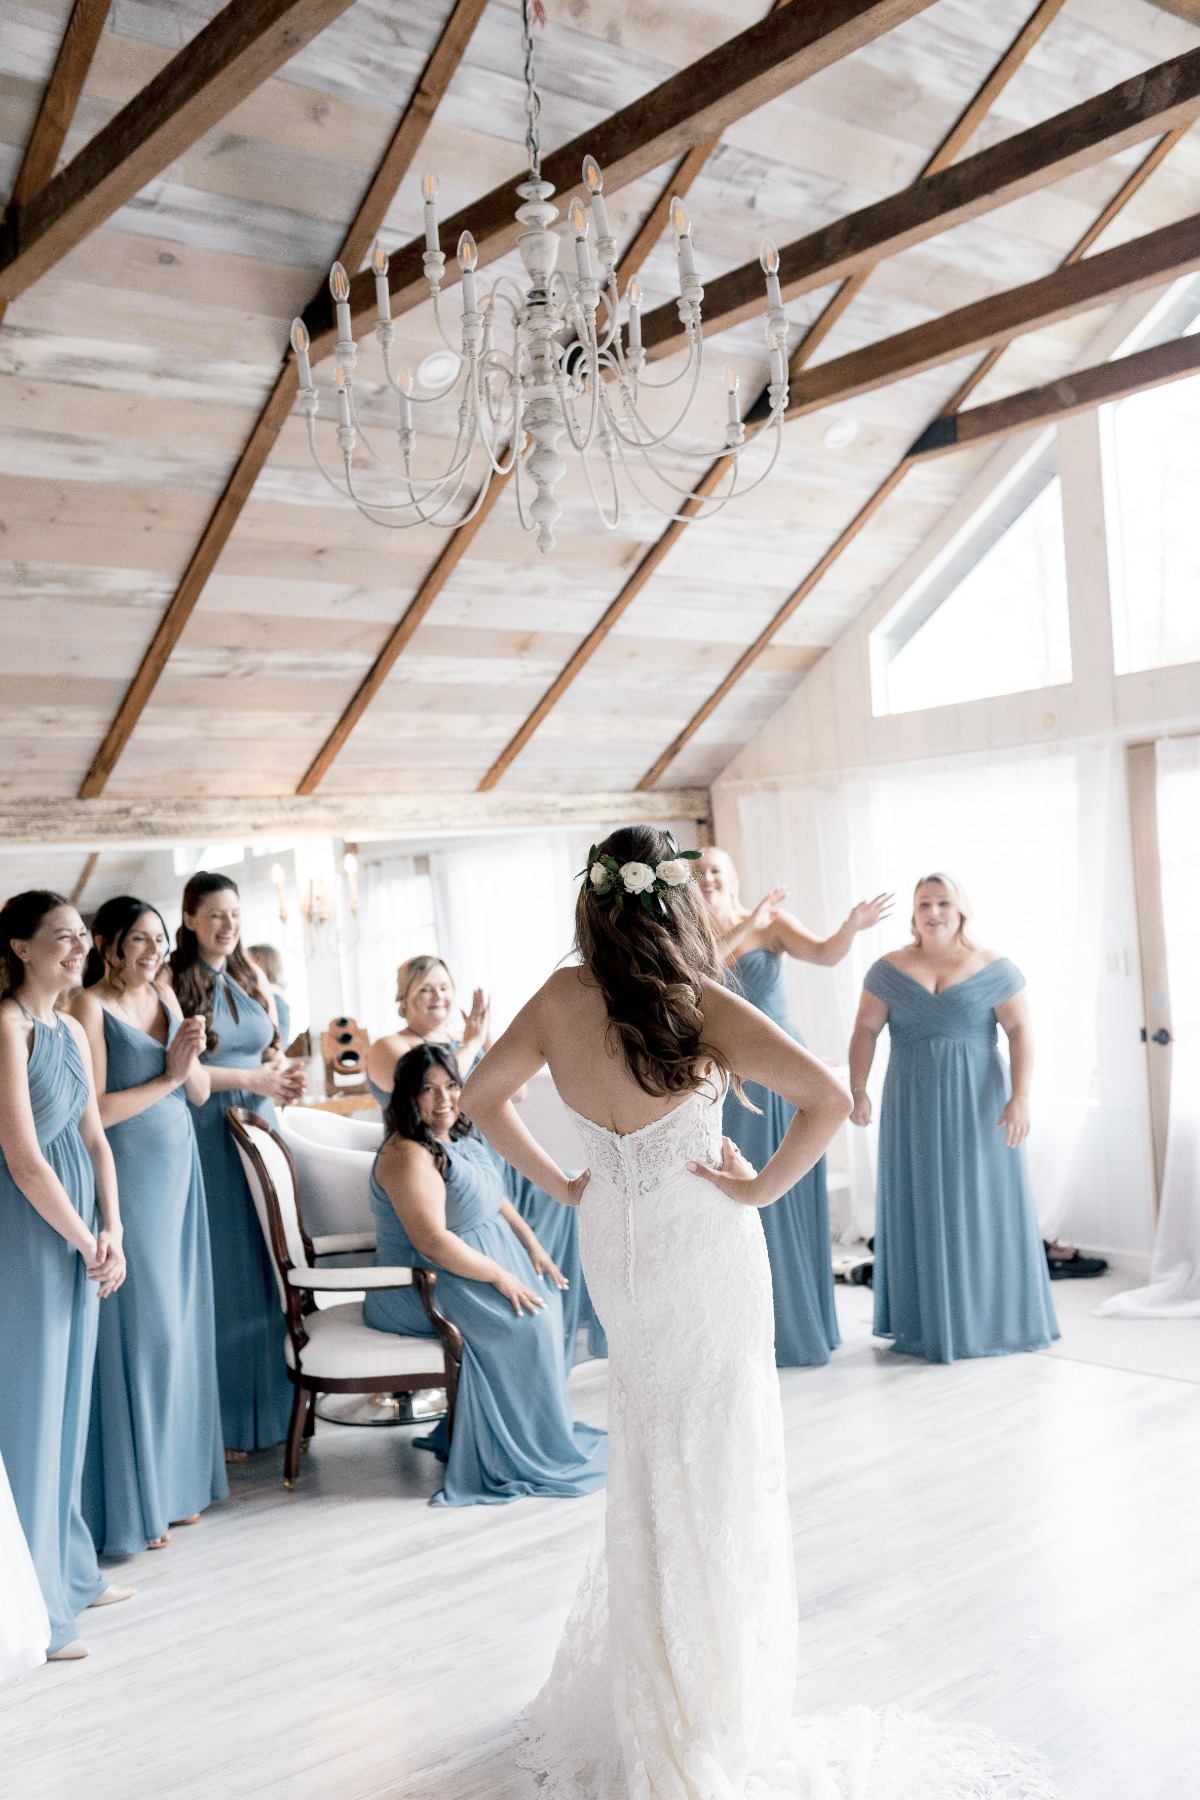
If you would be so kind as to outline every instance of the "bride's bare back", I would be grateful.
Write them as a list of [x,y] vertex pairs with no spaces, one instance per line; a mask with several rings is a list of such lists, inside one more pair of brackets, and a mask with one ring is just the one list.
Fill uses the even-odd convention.
[[[645,1092],[631,1072],[599,986],[585,966],[558,970],[528,1003],[469,1078],[462,1095],[463,1110],[509,1162],[557,1200],[577,1204],[584,1182],[570,1182],[528,1132],[511,1102],[512,1095],[542,1067],[547,1065],[561,1097],[572,1110],[618,1136],[639,1130],[670,1113],[687,1095],[658,1096]],[[738,1076],[771,1088],[796,1106],[796,1118],[766,1170],[752,1177],[713,1172],[716,1183],[741,1202],[765,1206],[781,1196],[815,1163],[851,1107],[850,1097],[828,1069],[759,1011],[713,981],[702,981],[703,1041],[719,1053]]]

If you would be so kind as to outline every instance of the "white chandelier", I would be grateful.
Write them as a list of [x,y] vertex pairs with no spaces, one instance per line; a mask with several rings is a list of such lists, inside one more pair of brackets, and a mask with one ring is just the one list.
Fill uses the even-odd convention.
[[[576,196],[567,211],[575,249],[575,275],[556,269],[561,240],[554,229],[553,185],[542,180],[531,14],[535,0],[522,0],[529,177],[518,186],[519,251],[528,286],[502,275],[481,298],[477,288],[478,245],[468,230],[458,240],[463,306],[457,344],[447,330],[441,293],[446,260],[439,243],[436,175],[423,177],[425,247],[423,262],[439,336],[454,359],[454,376],[440,391],[418,396],[409,369],[394,370],[387,255],[377,242],[372,255],[378,317],[375,327],[386,383],[398,400],[400,469],[389,465],[370,442],[356,407],[354,375],[358,359],[349,303],[350,279],[341,263],[334,263],[329,280],[338,323],[335,360],[340,478],[321,461],[316,428],[320,402],[309,363],[309,333],[299,318],[291,330],[310,451],[324,480],[372,521],[398,530],[431,524],[454,530],[480,510],[493,477],[513,474],[519,520],[547,554],[555,548],[554,526],[563,511],[555,490],[567,469],[558,448],[564,437],[582,466],[595,509],[609,530],[620,521],[620,473],[642,500],[674,519],[690,499],[689,517],[706,517],[766,481],[778,457],[787,402],[787,332],[774,245],[763,245],[770,380],[765,428],[774,428],[774,443],[767,465],[755,478],[738,481],[745,438],[735,370],[726,369],[727,417],[723,441],[705,449],[678,437],[695,404],[703,369],[702,288],[694,267],[690,222],[678,196],[669,205],[679,274],[678,309],[687,347],[684,367],[660,383],[647,380],[641,337],[641,295],[636,278],[628,283],[624,332],[616,278],[617,246],[608,229],[600,167],[590,154],[582,163],[589,208]],[[447,462],[437,474],[415,471],[415,408],[443,402],[458,397],[457,433]],[[703,499],[664,468],[663,457],[675,465],[730,457],[729,477]],[[683,400],[665,429],[652,427],[642,412],[643,394],[682,388]],[[460,503],[473,464],[479,468],[479,486],[465,510]],[[646,474],[667,491],[666,504],[644,491]],[[588,239],[593,226],[600,273],[594,265]],[[360,443],[369,468],[357,460]]]

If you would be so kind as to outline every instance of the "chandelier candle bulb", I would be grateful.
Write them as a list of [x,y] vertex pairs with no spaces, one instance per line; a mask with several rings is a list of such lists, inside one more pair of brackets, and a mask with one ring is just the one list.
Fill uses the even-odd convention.
[[641,298],[640,285],[635,277],[629,283],[626,291],[629,305],[629,342],[631,350],[642,351]]
[[783,308],[779,278],[779,258],[777,250],[773,243],[766,241],[763,246],[760,256],[760,264],[766,277],[766,287],[769,307],[774,310]]
[[349,909],[352,915],[358,916],[358,860],[355,854],[347,851],[343,860],[343,867],[347,880]]
[[671,224],[676,236],[676,246],[681,276],[695,276],[695,269],[691,236],[691,225],[681,200],[676,196],[671,200],[670,211]]
[[594,157],[587,155],[583,162],[583,177],[589,196],[592,215],[598,239],[610,236],[603,195],[603,177],[599,166]]
[[313,388],[309,352],[310,339],[308,331],[301,319],[297,318],[293,321],[290,337],[292,346],[296,359],[299,384],[301,389],[307,391]]
[[438,177],[432,172],[426,172],[422,180],[422,193],[424,208],[424,229],[426,250],[436,253],[440,251],[439,233],[437,215],[437,202],[439,191]]
[[400,371],[398,379],[400,395],[401,431],[411,434],[413,430],[413,418],[411,396],[413,389],[413,377],[409,369],[405,368]]
[[727,416],[730,424],[740,424],[740,413],[738,399],[740,380],[735,370],[727,367],[724,373],[727,394]]
[[350,398],[345,373],[340,367],[336,374],[337,387],[339,423],[345,430],[351,430],[353,422],[350,407]]
[[381,244],[375,243],[372,258],[372,267],[374,275],[377,312],[380,324],[390,321],[390,296],[388,280],[389,259]]
[[457,254],[462,278],[464,311],[473,313],[477,311],[475,274],[478,258],[477,246],[472,234],[465,230],[460,237]]
[[329,280],[330,292],[335,302],[337,326],[339,340],[347,342],[352,341],[353,333],[349,304],[350,284],[346,270],[340,262],[333,263]]
[[582,202],[577,196],[571,203],[568,213],[568,221],[575,237],[575,249],[578,274],[583,280],[589,280],[592,274],[587,244],[589,222]]

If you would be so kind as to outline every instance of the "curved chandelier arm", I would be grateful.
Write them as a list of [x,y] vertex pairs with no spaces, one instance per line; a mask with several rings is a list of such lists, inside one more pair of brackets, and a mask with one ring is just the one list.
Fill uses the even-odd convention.
[[730,472],[730,484],[726,492],[701,497],[695,490],[682,490],[670,481],[643,454],[642,459],[656,479],[695,503],[694,509],[687,513],[665,507],[642,487],[623,447],[619,449],[622,467],[631,485],[645,503],[670,521],[688,523],[714,517],[734,500],[741,499],[763,485],[773,472],[778,460],[783,441],[782,418],[775,422],[772,454],[762,472],[752,480],[738,487],[739,463],[736,459]]
[[621,419],[610,404],[607,408],[613,428],[619,440],[631,448],[647,449],[661,447],[672,439],[688,416],[695,401],[703,366],[702,356],[698,356],[695,361],[692,378],[686,398],[674,421],[662,432],[654,434],[646,424],[638,410],[634,390],[627,380],[618,381],[618,388],[623,404],[624,415],[636,429],[631,436],[622,429]]

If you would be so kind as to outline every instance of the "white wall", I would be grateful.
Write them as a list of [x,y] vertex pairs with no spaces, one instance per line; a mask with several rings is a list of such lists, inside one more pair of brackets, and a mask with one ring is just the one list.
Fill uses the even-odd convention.
[[[718,780],[713,791],[715,835],[745,868],[749,888],[769,884],[783,865],[801,914],[814,929],[831,929],[861,894],[909,879],[908,860],[928,850],[921,794],[944,850],[935,860],[963,876],[980,912],[1008,935],[994,946],[1007,954],[1031,922],[1028,956],[1043,932],[1061,959],[1078,959],[1081,933],[1094,940],[1094,980],[1080,1047],[1090,1064],[1087,1110],[1065,1174],[1068,1138],[1064,1100],[1055,1169],[1043,1162],[1039,1205],[1087,1244],[1138,1254],[1148,1251],[1154,1225],[1130,843],[1122,748],[1129,741],[1200,729],[1200,664],[1119,676],[1114,673],[1104,506],[1101,419],[1090,413],[1059,426],[1058,462],[1062,485],[1073,672],[1069,685],[893,716],[872,713],[869,635],[979,507],[999,478],[1029,447],[1031,437],[1005,445],[963,498]],[[1029,867],[1034,829],[1024,830],[1020,812],[994,820],[1003,856],[995,860],[981,811],[999,793],[1032,781],[1030,817],[1049,817],[1037,788],[1039,767],[1049,779],[1065,756],[1076,774],[1077,851],[1082,883],[1066,905],[1039,893],[1038,869]],[[860,945],[844,971],[792,971],[795,1014],[820,1054],[843,1058],[857,984],[868,961],[906,936],[899,928]],[[898,777],[913,842],[888,847],[889,866],[862,866],[865,851],[894,837],[870,813]],[[856,1218],[870,1214],[869,1167],[861,1150],[854,1175]],[[955,852],[974,843],[974,859],[988,873],[983,891]],[[1021,915],[1023,892],[1039,912],[1032,922]]]

